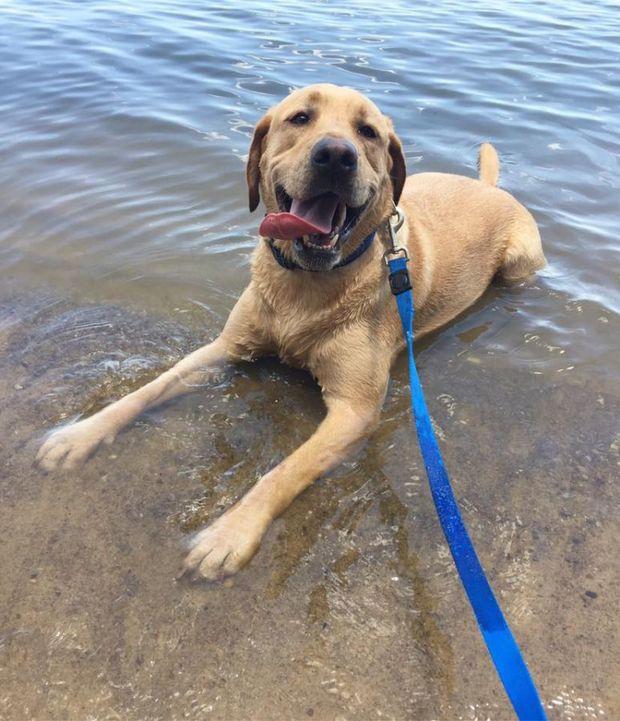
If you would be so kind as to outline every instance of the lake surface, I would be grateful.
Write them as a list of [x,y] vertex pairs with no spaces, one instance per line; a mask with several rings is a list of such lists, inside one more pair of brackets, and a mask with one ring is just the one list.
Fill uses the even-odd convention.
[[490,139],[502,155],[501,183],[532,211],[540,226],[549,267],[520,287],[493,287],[472,309],[417,349],[421,376],[463,511],[484,564],[535,676],[552,720],[619,719],[617,524],[619,285],[620,22],[617,3],[452,2],[316,3],[251,2],[210,7],[198,2],[7,2],[0,6],[0,568],[0,719],[279,721],[312,717],[318,721],[511,719],[511,712],[485,653],[438,526],[409,424],[405,365],[396,368],[381,427],[362,456],[313,486],[277,521],[258,555],[230,586],[176,584],[184,538],[234,501],[254,480],[308,436],[323,416],[320,395],[309,376],[268,361],[245,367],[237,378],[145,416],[78,473],[40,475],[31,463],[46,430],[115,399],[216,335],[246,282],[260,214],[248,215],[243,167],[254,122],[293,87],[325,81],[352,86],[367,94],[392,118],[406,150],[409,172],[444,171],[474,175],[478,143]]

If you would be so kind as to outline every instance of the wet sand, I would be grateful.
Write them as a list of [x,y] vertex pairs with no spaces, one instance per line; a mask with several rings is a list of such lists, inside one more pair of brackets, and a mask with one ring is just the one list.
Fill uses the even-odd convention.
[[[207,316],[159,317],[108,304],[74,305],[51,291],[25,294],[10,281],[2,290],[0,424],[4,431],[0,460],[0,567],[0,720],[37,719],[212,719],[222,721],[413,719],[512,719],[511,712],[487,657],[443,541],[408,423],[404,365],[397,368],[378,434],[359,458],[305,492],[272,528],[254,561],[229,586],[175,582],[188,532],[216,516],[267,469],[309,434],[322,415],[321,397],[309,376],[268,361],[246,366],[235,379],[148,414],[78,472],[43,475],[31,467],[39,434],[60,421],[113,399],[215,333]],[[428,342],[418,355],[422,378],[462,507],[480,555],[534,673],[552,719],[620,718],[617,691],[617,505],[612,486],[618,463],[618,395],[604,376],[557,372],[538,375],[486,356],[489,344],[480,339],[495,308],[487,296],[480,308]]]

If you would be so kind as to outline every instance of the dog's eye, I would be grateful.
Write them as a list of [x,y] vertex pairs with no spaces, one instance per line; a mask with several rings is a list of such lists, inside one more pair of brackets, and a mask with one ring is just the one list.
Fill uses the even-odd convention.
[[373,127],[369,125],[360,125],[358,128],[358,133],[364,137],[371,139],[377,138],[377,133]]
[[289,122],[295,125],[304,125],[306,124],[311,120],[308,114],[304,112],[299,112],[289,118]]

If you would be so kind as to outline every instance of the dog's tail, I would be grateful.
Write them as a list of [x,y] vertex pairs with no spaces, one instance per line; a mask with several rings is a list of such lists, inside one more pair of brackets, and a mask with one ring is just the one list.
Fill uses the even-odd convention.
[[499,178],[500,163],[498,155],[493,145],[485,141],[480,147],[478,161],[479,179],[483,182],[490,185],[497,185]]

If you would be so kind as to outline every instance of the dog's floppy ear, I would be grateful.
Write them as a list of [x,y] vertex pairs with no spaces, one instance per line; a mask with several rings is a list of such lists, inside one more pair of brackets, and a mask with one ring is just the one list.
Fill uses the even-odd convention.
[[251,213],[257,208],[260,198],[260,162],[263,150],[263,142],[269,130],[271,123],[271,115],[265,115],[257,124],[255,128],[247,162],[246,173],[249,196],[249,207]]
[[393,129],[391,119],[386,116],[386,120],[390,129],[388,135],[389,140],[388,153],[391,160],[391,166],[389,172],[393,190],[393,200],[395,205],[398,204],[406,178],[406,163],[401,142]]

